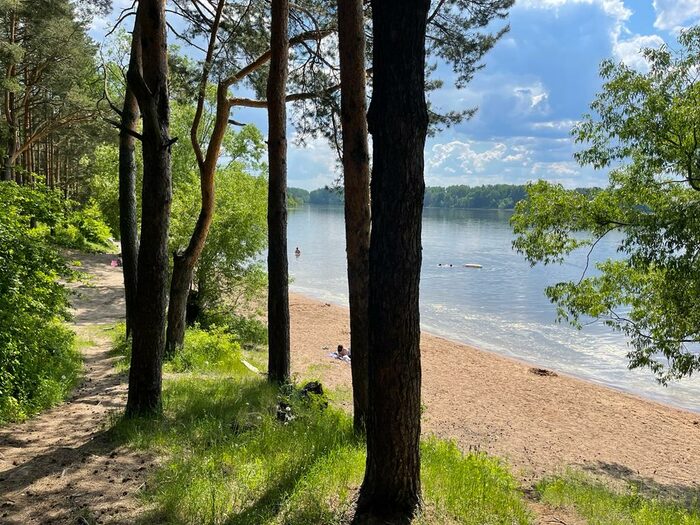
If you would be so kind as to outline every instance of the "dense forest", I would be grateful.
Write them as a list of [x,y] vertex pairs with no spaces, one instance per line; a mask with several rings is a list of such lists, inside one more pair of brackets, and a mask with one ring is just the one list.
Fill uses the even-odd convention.
[[[527,198],[527,185],[496,184],[476,186],[458,185],[443,187],[426,186],[424,200],[424,208],[490,209],[514,209],[517,203]],[[305,204],[332,205],[344,205],[344,193],[342,188],[320,188],[310,192],[304,189],[289,187],[288,192],[289,202],[296,206]],[[592,195],[600,188],[578,188],[573,191],[583,195]]]
[[[696,472],[700,470],[696,414],[673,410],[532,366],[494,356],[421,332],[422,221],[424,207],[513,209],[513,246],[531,265],[561,263],[579,247],[588,251],[581,278],[552,284],[545,291],[560,319],[580,327],[592,318],[625,335],[630,368],[647,368],[662,385],[700,372],[700,270],[697,68],[700,63],[700,26],[678,31],[678,48],[663,46],[643,51],[648,71],[607,59],[601,66],[602,86],[588,113],[573,128],[579,165],[610,169],[608,187],[569,189],[545,180],[522,185],[424,187],[426,138],[471,119],[477,108],[436,108],[430,96],[446,84],[457,90],[467,87],[509,27],[506,20],[515,0],[301,0],[137,0],[121,9],[107,0],[0,0],[0,54],[3,108],[0,114],[0,456],[0,519],[15,523],[208,523],[275,524],[562,523],[700,524]],[[288,210],[306,204],[343,205],[348,309],[290,294],[290,263],[303,265],[305,256],[288,244]],[[324,138],[343,172],[337,190],[288,188],[288,143]],[[613,231],[621,238],[615,259],[590,262],[598,242]],[[483,276],[482,265],[448,266],[434,282]],[[241,109],[261,111],[267,122],[261,129],[243,121]],[[98,43],[89,36],[99,18],[113,24]]]

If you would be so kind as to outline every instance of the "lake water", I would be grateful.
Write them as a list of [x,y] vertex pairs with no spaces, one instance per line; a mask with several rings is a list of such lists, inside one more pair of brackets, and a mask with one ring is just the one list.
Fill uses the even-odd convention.
[[[424,330],[483,349],[677,406],[700,411],[700,379],[696,377],[664,387],[657,384],[648,370],[628,370],[626,354],[628,350],[624,337],[599,323],[588,325],[581,330],[556,322],[556,310],[544,294],[544,288],[559,281],[579,278],[585,266],[586,252],[574,253],[564,265],[530,267],[523,257],[511,249],[513,235],[509,225],[510,212],[490,210],[447,210],[425,209],[423,224],[423,262],[421,282],[421,321]],[[288,232],[291,290],[315,298],[347,306],[347,283],[343,207],[306,206],[289,212]],[[594,254],[597,260],[615,256],[619,238],[609,237],[599,243]],[[482,269],[463,268],[464,263],[482,264]],[[295,259],[293,252],[297,245],[301,248],[302,256]],[[437,265],[452,263],[452,268]]]

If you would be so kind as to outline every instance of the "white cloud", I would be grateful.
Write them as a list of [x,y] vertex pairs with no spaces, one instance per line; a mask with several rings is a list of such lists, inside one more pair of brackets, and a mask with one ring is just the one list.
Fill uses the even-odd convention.
[[657,15],[653,26],[658,29],[676,31],[685,26],[689,25],[700,20],[700,0],[653,0],[653,6]]
[[[644,70],[648,68],[646,61],[639,51],[644,47],[658,47],[663,43],[663,39],[657,35],[646,35],[632,34],[625,25],[632,15],[632,11],[625,5],[623,0],[523,0],[517,4],[528,8],[557,9],[568,5],[581,4],[597,6],[614,21],[610,34],[613,57],[638,70]],[[692,18],[700,18],[700,0],[654,0],[653,5],[657,12],[655,27],[659,29],[673,29]]]
[[536,162],[531,169],[532,176],[551,175],[553,174],[558,176],[569,175],[575,175],[579,172],[578,165],[573,161],[564,161],[560,162]]
[[641,53],[642,48],[657,48],[664,44],[664,40],[659,35],[636,35],[625,40],[616,39],[613,45],[613,53],[616,59],[635,69],[644,71],[648,69],[648,63]]
[[531,126],[533,130],[569,131],[576,125],[579,121],[571,119],[565,119],[561,120],[554,120],[550,121],[534,122]]
[[623,0],[521,0],[515,5],[522,7],[533,9],[557,9],[569,5],[578,4],[591,5],[595,5],[601,8],[605,14],[621,21],[629,19],[633,12],[625,6]]
[[477,151],[473,148],[471,143],[463,142],[455,140],[451,142],[443,144],[435,144],[428,153],[428,165],[431,169],[440,168],[444,171],[455,170],[455,165],[460,168],[463,173],[471,173],[474,171],[484,171],[489,164],[495,161],[502,159],[507,149],[506,145],[502,143],[491,144],[488,148],[482,151]]
[[518,101],[517,107],[517,111],[522,114],[529,114],[536,113],[545,114],[549,112],[549,106],[548,102],[549,96],[549,91],[539,82],[529,86],[517,86],[513,88],[512,92]]
[[532,151],[530,151],[527,147],[520,145],[516,145],[511,148],[511,152],[503,158],[503,162],[508,163],[519,163],[523,166],[526,166],[531,160]]

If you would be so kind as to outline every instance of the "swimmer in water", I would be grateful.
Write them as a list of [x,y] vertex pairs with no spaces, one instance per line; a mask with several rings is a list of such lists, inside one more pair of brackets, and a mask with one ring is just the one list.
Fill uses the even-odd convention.
[[295,252],[295,256],[298,257],[301,255],[301,251],[300,251],[299,247],[296,247]]

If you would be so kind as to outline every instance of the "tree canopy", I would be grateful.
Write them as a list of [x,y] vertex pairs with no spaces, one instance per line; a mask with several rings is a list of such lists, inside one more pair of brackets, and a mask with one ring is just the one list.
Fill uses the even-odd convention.
[[667,46],[644,50],[648,71],[638,71],[624,64],[606,60],[601,67],[604,86],[591,105],[592,111],[573,130],[574,138],[586,146],[575,156],[580,164],[611,169],[608,187],[588,197],[543,181],[528,186],[528,199],[519,204],[512,223],[517,237],[513,244],[532,264],[560,262],[576,248],[586,247],[592,252],[599,239],[615,231],[622,235],[618,257],[597,264],[595,273],[585,272],[578,281],[560,282],[545,291],[557,306],[561,318],[580,326],[587,316],[599,320],[627,335],[631,348],[628,355],[630,368],[648,367],[662,383],[690,375],[699,369],[700,315],[696,306],[700,291],[700,171],[698,143],[700,131],[700,114],[697,66],[700,60],[700,28],[695,27],[680,34],[681,49],[675,51]]

